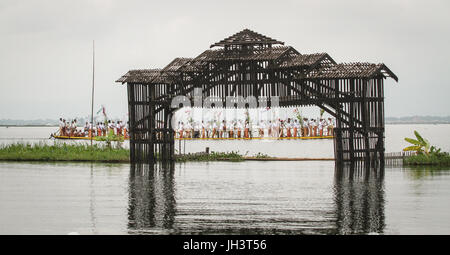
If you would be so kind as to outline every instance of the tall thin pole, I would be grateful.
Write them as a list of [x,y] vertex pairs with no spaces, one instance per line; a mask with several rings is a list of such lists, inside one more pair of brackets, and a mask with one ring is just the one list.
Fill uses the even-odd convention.
[[93,54],[92,77],[92,89],[91,108],[91,130],[90,134],[91,148],[93,145],[93,139],[94,121],[93,113],[94,111],[94,90],[95,72],[95,41],[93,41]]

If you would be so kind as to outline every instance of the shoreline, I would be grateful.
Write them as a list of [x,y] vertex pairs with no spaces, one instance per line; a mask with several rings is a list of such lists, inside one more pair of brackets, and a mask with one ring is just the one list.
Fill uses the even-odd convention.
[[[334,161],[334,158],[285,158],[281,157],[267,158],[245,157],[239,160],[235,160],[230,158],[215,159],[207,160],[195,160],[175,161],[176,163],[193,162],[202,162],[225,161],[239,162],[246,161]],[[78,163],[121,163],[119,164],[128,163],[132,163],[128,160],[96,160],[78,159],[80,160],[72,159],[56,159],[52,160],[41,158],[43,159],[22,159],[0,159],[0,162],[47,162],[51,163],[55,162]]]

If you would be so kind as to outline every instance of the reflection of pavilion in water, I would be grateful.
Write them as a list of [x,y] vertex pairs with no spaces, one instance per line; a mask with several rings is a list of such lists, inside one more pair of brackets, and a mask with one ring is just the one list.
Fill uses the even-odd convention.
[[[273,224],[256,228],[248,228],[254,223],[242,221],[237,224],[228,224],[224,225],[221,219],[205,223],[203,231],[210,233],[216,233],[239,234],[243,233],[252,234],[270,234],[283,233],[296,234],[311,233],[311,228],[315,234],[349,234],[382,233],[385,227],[384,204],[384,169],[344,168],[335,170],[333,190],[334,202],[334,210],[329,212],[333,220],[325,222],[311,222],[307,229],[298,229],[299,222],[291,222],[285,223],[279,222],[281,228],[277,229]],[[188,226],[177,226],[176,217],[176,207],[174,173],[173,164],[169,170],[160,169],[156,170],[132,167],[130,175],[129,186],[128,227],[130,231],[149,233],[173,233],[180,234],[176,231],[185,231],[202,232],[202,229],[190,230]],[[191,224],[188,222],[179,222],[179,224]],[[289,229],[289,224],[293,224],[293,229]],[[202,219],[190,219],[197,222]]]
[[148,231],[155,230],[159,232],[172,229],[174,221],[176,207],[173,172],[173,166],[160,171],[148,168],[144,166],[132,166],[130,173],[129,188],[128,226],[129,230]]
[[348,167],[350,168],[336,169],[335,173],[334,192],[334,198],[336,209],[336,218],[337,230],[339,234],[375,233],[382,233],[385,227],[384,204],[384,169],[372,169]]

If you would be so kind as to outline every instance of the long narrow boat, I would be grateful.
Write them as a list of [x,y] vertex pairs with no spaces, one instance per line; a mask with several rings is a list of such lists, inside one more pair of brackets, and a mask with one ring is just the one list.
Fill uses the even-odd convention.
[[[242,138],[175,138],[175,140],[307,140],[328,139],[332,139],[335,137],[333,136],[315,136],[313,137],[282,137],[278,138],[274,137],[264,137]],[[52,135],[52,138],[58,139],[69,140],[90,140],[90,137],[72,137],[66,136]],[[96,137],[93,137],[93,140],[96,140]],[[129,138],[124,138],[125,140],[129,140]]]
[[278,137],[280,138],[274,137],[263,137],[243,138],[175,138],[175,140],[281,140],[305,140],[324,139],[332,139],[335,137],[333,136],[316,136],[312,137]]
[[[91,138],[89,137],[76,137],[66,136],[52,135],[51,138],[66,140],[91,140]],[[97,137],[93,137],[92,141],[93,140],[95,141]],[[128,140],[128,138],[125,138],[125,140]]]

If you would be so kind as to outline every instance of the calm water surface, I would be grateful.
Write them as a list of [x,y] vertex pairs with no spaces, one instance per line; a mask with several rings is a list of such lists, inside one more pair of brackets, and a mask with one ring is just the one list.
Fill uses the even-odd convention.
[[450,169],[433,169],[387,168],[383,176],[372,170],[368,175],[360,172],[334,171],[334,162],[248,162],[226,162],[176,164],[173,170],[142,171],[130,170],[130,165],[22,163],[0,163],[0,234],[67,234],[73,232],[84,234],[189,234],[193,233],[252,234],[339,234],[362,233],[403,234],[450,234]]

